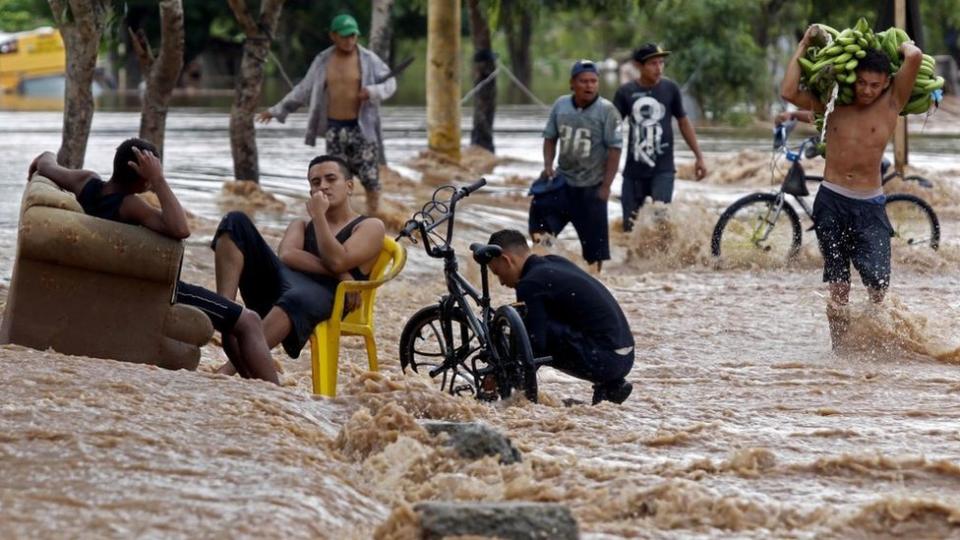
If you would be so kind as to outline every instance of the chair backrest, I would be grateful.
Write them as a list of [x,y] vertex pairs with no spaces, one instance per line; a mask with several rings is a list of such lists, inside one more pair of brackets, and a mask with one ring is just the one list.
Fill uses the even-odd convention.
[[371,324],[373,319],[373,311],[376,293],[380,286],[396,277],[404,267],[406,260],[406,251],[404,247],[389,237],[385,235],[381,252],[371,270],[369,281],[374,286],[361,291],[361,307],[353,311],[345,318],[344,322],[356,324]]

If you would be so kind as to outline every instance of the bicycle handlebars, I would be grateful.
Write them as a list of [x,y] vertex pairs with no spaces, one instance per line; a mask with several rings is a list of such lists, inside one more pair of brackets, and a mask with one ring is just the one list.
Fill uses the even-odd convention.
[[[435,190],[431,199],[406,222],[396,239],[399,240],[405,236],[415,243],[414,231],[419,231],[426,251],[429,256],[439,258],[444,256],[450,249],[453,231],[453,219],[457,202],[483,187],[487,182],[485,178],[480,178],[472,183],[458,189],[454,186],[450,185],[443,186]],[[437,246],[438,240],[434,236],[434,246],[430,241],[430,233],[444,222],[449,222],[445,237],[441,238],[442,244]],[[439,194],[452,189],[453,193],[447,201],[438,199]],[[440,211],[439,216],[434,212]]]

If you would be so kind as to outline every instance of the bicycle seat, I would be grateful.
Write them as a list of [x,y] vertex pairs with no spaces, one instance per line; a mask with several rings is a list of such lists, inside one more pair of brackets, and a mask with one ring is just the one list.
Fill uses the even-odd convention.
[[476,262],[482,265],[487,265],[494,258],[499,257],[502,253],[502,248],[499,246],[486,244],[474,243],[469,246],[471,251],[473,252],[473,257]]

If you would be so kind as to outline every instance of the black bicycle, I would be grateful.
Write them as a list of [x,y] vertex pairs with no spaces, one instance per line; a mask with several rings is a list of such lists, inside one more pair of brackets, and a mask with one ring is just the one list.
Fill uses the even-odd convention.
[[[530,401],[536,402],[538,388],[536,374],[538,363],[533,357],[530,341],[522,319],[516,308],[510,304],[492,308],[489,293],[488,264],[502,252],[497,245],[471,244],[470,250],[481,271],[481,287],[479,291],[459,273],[455,250],[452,246],[456,206],[458,201],[485,185],[487,180],[481,179],[466,187],[443,186],[435,191],[431,200],[407,222],[397,239],[408,237],[415,243],[414,232],[418,232],[427,256],[444,260],[444,275],[447,291],[436,304],[421,309],[408,320],[401,333],[399,353],[402,370],[428,374],[442,390],[454,395],[472,395],[480,399],[491,400],[508,398],[516,390],[522,390]],[[445,234],[438,229],[445,224]]]
[[[722,213],[712,233],[711,250],[713,257],[723,256],[731,259],[763,253],[777,260],[789,260],[799,252],[802,236],[800,217],[795,209],[785,198],[790,194],[812,222],[812,208],[803,197],[810,195],[805,182],[823,182],[823,176],[807,175],[800,162],[803,157],[810,158],[818,156],[817,137],[811,137],[803,141],[796,150],[791,150],[786,142],[795,122],[777,126],[774,131],[774,152],[771,162],[771,175],[775,174],[780,157],[784,157],[792,163],[777,192],[755,192],[738,199]],[[893,249],[903,246],[926,247],[935,250],[939,248],[940,226],[938,218],[932,207],[922,198],[910,194],[896,193],[886,196],[885,208],[894,230]],[[926,189],[932,187],[932,182],[920,176],[911,175],[902,178],[907,182],[915,182]],[[890,163],[885,161],[882,184],[902,175],[894,170],[887,172]]]

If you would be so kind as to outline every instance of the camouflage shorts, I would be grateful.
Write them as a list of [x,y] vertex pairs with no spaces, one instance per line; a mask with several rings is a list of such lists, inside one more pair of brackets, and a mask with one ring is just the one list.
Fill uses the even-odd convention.
[[339,122],[331,121],[325,134],[326,152],[344,159],[367,191],[379,191],[378,164],[378,146],[376,142],[365,139],[360,127],[354,122]]

